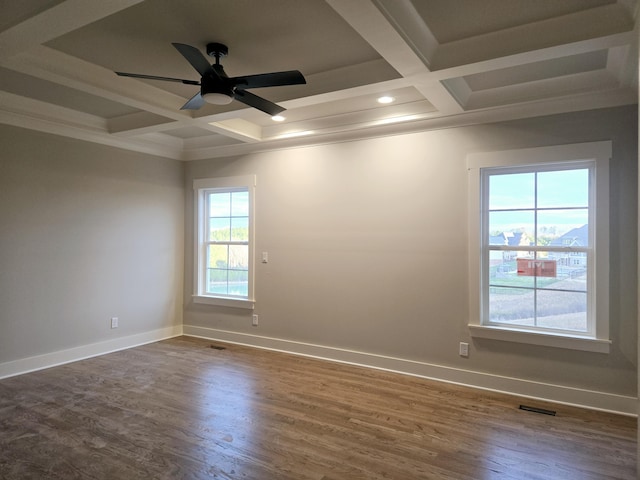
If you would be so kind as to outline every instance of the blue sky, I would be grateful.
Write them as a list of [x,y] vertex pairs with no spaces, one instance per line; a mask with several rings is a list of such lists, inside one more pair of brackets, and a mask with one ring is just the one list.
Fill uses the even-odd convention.
[[[577,169],[534,173],[496,174],[490,176],[490,210],[502,210],[490,213],[489,232],[506,231],[523,228],[532,235],[534,227],[534,208],[539,208],[537,220],[539,228],[555,229],[556,235],[561,235],[571,229],[588,223],[588,197],[589,169]],[[537,182],[537,206],[536,203],[536,180]]]

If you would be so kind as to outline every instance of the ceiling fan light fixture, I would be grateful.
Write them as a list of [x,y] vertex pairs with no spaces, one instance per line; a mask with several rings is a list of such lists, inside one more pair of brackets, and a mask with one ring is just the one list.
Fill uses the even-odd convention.
[[223,93],[212,92],[201,94],[204,101],[210,104],[219,105],[226,105],[232,103],[233,97]]
[[284,116],[280,115],[275,115],[271,117],[272,120],[276,122],[281,122],[285,120],[286,118]]

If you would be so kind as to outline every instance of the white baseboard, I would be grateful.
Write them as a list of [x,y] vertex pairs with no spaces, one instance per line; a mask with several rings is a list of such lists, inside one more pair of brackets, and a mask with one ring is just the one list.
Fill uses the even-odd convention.
[[0,379],[27,373],[39,370],[117,351],[182,335],[182,325],[163,328],[129,336],[122,337],[54,352],[3,363],[0,363]]
[[637,416],[638,398],[550,384],[549,384],[449,367],[385,356],[293,341],[189,325],[183,325],[184,335],[249,346],[366,367],[389,371],[497,392],[557,403],[630,416]]

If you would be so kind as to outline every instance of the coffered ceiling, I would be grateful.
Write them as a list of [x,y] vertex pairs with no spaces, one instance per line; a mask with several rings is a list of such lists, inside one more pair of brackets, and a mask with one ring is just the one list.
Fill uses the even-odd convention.
[[[138,0],[23,0],[0,2],[0,122],[181,160],[209,158],[288,146],[527,117],[637,103],[637,0]],[[298,69],[306,76],[307,84],[250,90],[286,108],[284,122],[274,122],[269,115],[236,101],[224,106],[206,104],[201,110],[181,110],[181,106],[198,91],[199,86],[115,76],[114,71],[199,80],[199,75],[170,43],[190,44],[204,52],[208,42],[219,42],[229,46],[229,54],[221,62],[230,76]],[[380,96],[393,96],[393,103],[377,103]]]

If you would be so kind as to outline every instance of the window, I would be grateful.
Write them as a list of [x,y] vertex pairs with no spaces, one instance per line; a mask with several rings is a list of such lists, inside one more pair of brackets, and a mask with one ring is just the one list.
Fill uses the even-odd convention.
[[609,141],[468,155],[468,164],[470,175],[470,326],[472,335],[520,342],[604,352],[609,350],[608,326],[608,164],[611,148]]
[[235,307],[253,308],[253,265],[254,261],[253,244],[253,202],[255,183],[255,176],[214,178],[194,180],[196,238],[195,253],[195,302]]

